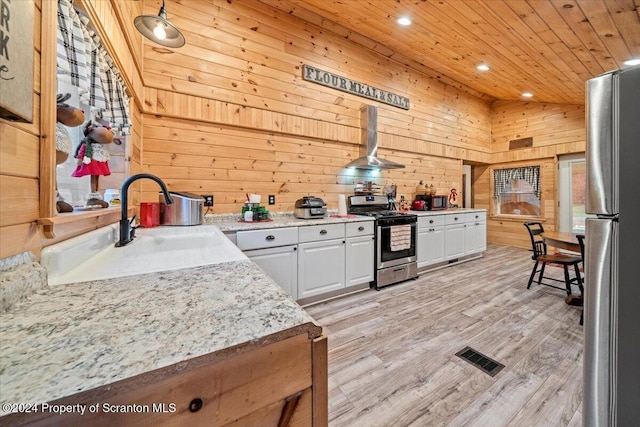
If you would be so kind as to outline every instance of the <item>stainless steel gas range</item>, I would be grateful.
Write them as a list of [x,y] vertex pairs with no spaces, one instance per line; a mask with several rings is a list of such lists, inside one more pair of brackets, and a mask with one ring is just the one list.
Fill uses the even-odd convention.
[[369,195],[357,195],[349,197],[349,214],[373,216],[375,220],[375,240],[376,244],[375,257],[376,272],[373,286],[377,291],[382,287],[417,277],[416,249],[417,233],[417,216],[388,209],[389,205],[387,196]]

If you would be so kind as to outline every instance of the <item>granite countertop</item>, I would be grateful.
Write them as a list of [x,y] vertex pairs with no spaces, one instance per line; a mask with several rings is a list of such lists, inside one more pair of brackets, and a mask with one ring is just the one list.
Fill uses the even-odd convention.
[[425,211],[415,211],[411,210],[410,213],[415,214],[419,216],[429,216],[433,215],[454,214],[458,213],[479,212],[486,212],[486,209],[470,208],[450,208],[445,210]]
[[293,214],[283,213],[273,213],[270,221],[256,221],[248,222],[240,221],[240,216],[232,214],[223,214],[209,215],[205,216],[205,224],[209,224],[214,225],[224,232],[229,232],[253,230],[273,228],[294,227],[307,226],[325,224],[352,222],[374,221],[374,218],[365,216],[349,215],[345,217],[341,217],[331,213],[325,218],[302,219],[296,218]]
[[0,316],[0,386],[2,403],[63,401],[73,403],[69,396],[88,391],[90,395],[111,389],[113,383],[136,377],[136,383],[155,380],[219,358],[306,332],[312,337],[321,335],[321,329],[310,316],[294,302],[256,265],[249,261],[236,261],[212,265],[97,281],[47,287],[38,290],[26,300],[21,301]]

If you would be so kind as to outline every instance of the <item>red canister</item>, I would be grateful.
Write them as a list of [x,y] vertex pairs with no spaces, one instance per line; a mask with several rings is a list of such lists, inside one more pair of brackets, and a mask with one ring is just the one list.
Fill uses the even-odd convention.
[[159,226],[160,222],[160,202],[142,202],[140,205],[140,225],[147,228]]

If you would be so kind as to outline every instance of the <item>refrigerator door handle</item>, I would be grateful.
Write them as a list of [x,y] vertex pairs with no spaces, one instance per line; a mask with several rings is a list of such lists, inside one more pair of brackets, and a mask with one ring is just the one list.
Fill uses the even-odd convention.
[[613,419],[615,413],[616,367],[615,353],[616,343],[617,271],[616,272],[618,222],[613,219],[586,219],[585,268],[585,290],[584,313],[585,346],[583,379],[584,383],[583,426],[590,427],[615,425]]

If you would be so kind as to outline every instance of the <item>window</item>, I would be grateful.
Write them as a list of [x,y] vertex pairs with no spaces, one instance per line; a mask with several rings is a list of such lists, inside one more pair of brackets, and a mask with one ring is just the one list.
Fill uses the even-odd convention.
[[493,170],[494,189],[494,211],[496,215],[516,215],[540,217],[540,166],[527,166],[523,167],[500,169]]
[[[124,81],[85,12],[70,0],[58,0],[57,51],[56,61],[57,75],[57,94],[63,96],[64,103],[84,111],[85,124],[91,121],[110,127],[115,137],[114,144],[90,140],[92,148],[79,152],[78,148],[84,137],[82,129],[84,124],[62,129],[58,139],[66,143],[56,147],[56,166],[57,199],[67,205],[61,212],[106,207],[95,203],[91,204],[88,200],[101,200],[103,191],[109,188],[119,188],[126,172],[125,151],[126,136],[130,134],[129,101]],[[84,166],[80,172],[75,169],[80,166]]]
[[558,165],[559,173],[558,177],[559,199],[559,230],[564,232],[585,233],[585,218],[594,216],[585,213],[585,202],[586,192],[585,188],[586,178],[586,163],[584,154],[571,154],[559,157]]

